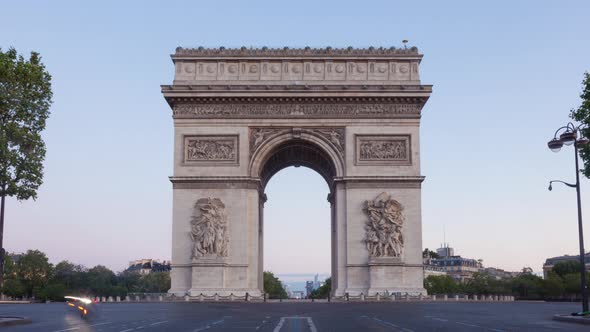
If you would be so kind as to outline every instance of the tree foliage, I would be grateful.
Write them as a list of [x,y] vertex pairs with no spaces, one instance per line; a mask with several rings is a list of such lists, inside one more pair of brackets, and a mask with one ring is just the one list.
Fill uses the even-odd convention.
[[142,275],[136,272],[127,271],[116,274],[105,266],[98,265],[90,269],[85,268],[84,266],[67,261],[60,262],[54,266],[48,262],[47,256],[39,250],[29,250],[15,263],[8,257],[4,277],[5,282],[1,290],[6,295],[14,298],[31,297],[42,300],[48,299],[58,301],[63,300],[64,295],[105,296],[118,296],[123,297],[130,293],[166,293],[170,287],[170,277],[169,272],[158,272]]
[[315,299],[326,299],[330,295],[331,289],[331,278],[327,278],[322,286],[312,291],[311,295],[310,293],[310,298]]
[[287,298],[288,296],[282,284],[278,278],[274,276],[273,272],[263,271],[263,285],[265,293],[269,294],[269,298],[274,299],[280,299]]
[[437,253],[433,251],[428,249],[429,248],[425,248],[422,253],[424,258],[428,257],[436,259],[439,259],[440,257]]
[[431,275],[424,279],[424,286],[429,294],[452,294],[461,292],[461,286],[453,279],[449,276],[446,275],[436,276]]
[[551,270],[555,273],[560,277],[563,278],[565,275],[573,273],[580,273],[581,271],[581,265],[579,261],[573,260],[567,260],[569,261],[564,261],[556,263]]
[[20,200],[35,198],[37,190],[42,183],[43,171],[43,162],[45,155],[45,146],[40,133],[45,127],[49,112],[49,108],[52,102],[51,77],[45,68],[38,53],[32,52],[28,61],[12,47],[6,52],[0,51],[0,161],[0,196],[14,196]]
[[[583,89],[580,95],[582,102],[578,108],[571,110],[570,117],[574,120],[582,124],[585,124],[586,126],[582,133],[585,137],[590,138],[590,72],[585,72],[583,82],[582,80]],[[583,172],[586,177],[590,178],[590,144],[586,144],[588,145],[582,147],[580,151],[580,155],[584,162]]]

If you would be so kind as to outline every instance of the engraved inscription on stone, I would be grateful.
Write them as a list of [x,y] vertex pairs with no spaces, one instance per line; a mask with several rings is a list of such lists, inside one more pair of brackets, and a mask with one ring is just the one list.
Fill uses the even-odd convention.
[[364,241],[370,257],[401,257],[404,246],[404,238],[402,233],[402,229],[404,221],[403,208],[399,202],[391,198],[389,194],[382,192],[373,200],[367,200],[363,209],[368,218],[365,227],[365,237]]
[[237,136],[185,136],[184,141],[184,161],[190,163],[195,162],[230,163],[232,164],[237,163]]
[[410,150],[410,135],[356,135],[356,163],[361,165],[365,164],[369,165],[374,164],[411,165]]

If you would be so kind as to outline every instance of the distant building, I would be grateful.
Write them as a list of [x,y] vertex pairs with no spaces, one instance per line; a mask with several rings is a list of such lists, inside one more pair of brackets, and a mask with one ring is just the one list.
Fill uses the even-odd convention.
[[[525,272],[514,272],[504,271],[506,270],[490,267],[486,268],[485,268],[481,271],[493,277],[498,280],[503,279],[516,277]],[[531,268],[531,272],[532,274],[532,270]]]
[[319,276],[320,275],[316,274],[313,281],[306,281],[306,287],[305,285],[306,292],[305,290],[306,296],[307,297],[309,297],[313,291],[321,287],[324,283],[324,282],[319,281]]
[[137,272],[142,275],[146,275],[155,272],[169,272],[171,269],[169,261],[162,261],[151,259],[142,259],[129,262],[129,266],[126,271],[133,272]]
[[[559,256],[555,257],[547,258],[543,266],[543,273],[544,279],[547,279],[548,273],[553,270],[554,265],[560,262],[571,261],[580,262],[580,255],[572,256],[568,255]],[[584,255],[584,259],[586,270],[590,272],[590,251]]]
[[443,275],[445,274],[450,276],[458,282],[464,282],[472,279],[475,273],[480,272],[483,268],[481,261],[462,257],[454,254],[454,249],[445,243],[442,247],[437,249],[438,258],[428,258],[428,263],[424,268],[424,273],[425,277],[428,275]]

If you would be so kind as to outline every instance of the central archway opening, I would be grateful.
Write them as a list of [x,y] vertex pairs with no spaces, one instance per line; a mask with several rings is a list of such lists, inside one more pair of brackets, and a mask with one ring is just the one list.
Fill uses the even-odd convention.
[[291,141],[284,143],[272,150],[267,159],[263,162],[260,177],[266,201],[261,208],[260,243],[262,249],[261,265],[264,271],[273,272],[286,286],[289,297],[307,297],[311,290],[318,288],[325,279],[332,276],[334,267],[333,258],[334,253],[332,192],[334,179],[336,172],[334,165],[329,156],[319,147],[311,143],[302,141]]

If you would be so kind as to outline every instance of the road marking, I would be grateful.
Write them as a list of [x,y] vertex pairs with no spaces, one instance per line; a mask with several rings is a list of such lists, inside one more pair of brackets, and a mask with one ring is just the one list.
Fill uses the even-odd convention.
[[75,328],[71,328],[59,330],[53,331],[54,332],[60,332],[69,331],[81,329],[78,327],[73,327]]
[[472,324],[465,323],[461,322],[455,322],[458,324],[466,326],[475,327],[480,328],[480,326]]
[[377,318],[375,317],[372,319],[375,320],[381,323],[383,323],[390,326],[397,328],[398,328],[400,327],[390,322],[385,321]]
[[145,328],[145,326],[140,326],[138,327],[134,328],[137,330]]
[[289,317],[281,317],[278,324],[277,325],[273,331],[274,332],[279,332],[282,327],[287,319],[302,320],[306,320],[311,331],[312,332],[317,332],[317,329],[311,317],[295,316],[291,316]]
[[193,332],[197,332],[202,331],[209,329],[214,326],[218,324],[219,324],[223,323],[225,319],[222,319],[220,320],[212,322],[209,326],[209,324],[203,327],[195,329]]
[[97,326],[109,324],[112,324],[112,322],[103,322],[105,323],[100,323],[96,324],[88,325],[88,327]]
[[434,317],[431,318],[434,320],[435,320],[443,322],[448,322],[448,320]]
[[163,321],[157,322],[150,324],[150,326],[153,326],[161,324],[168,322],[168,320]]
[[126,329],[119,332],[126,332],[134,330],[133,328],[129,329]]
[[314,323],[313,324],[313,319],[312,321],[311,317],[307,317],[307,319],[311,332],[317,332],[317,330]]

